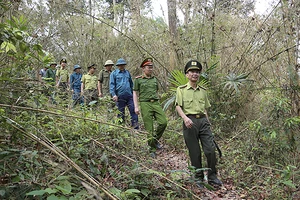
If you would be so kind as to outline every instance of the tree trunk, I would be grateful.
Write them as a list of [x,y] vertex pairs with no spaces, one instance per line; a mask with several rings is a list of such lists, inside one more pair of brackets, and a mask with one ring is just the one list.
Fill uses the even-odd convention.
[[[297,62],[300,60],[299,49],[299,36],[299,19],[300,5],[298,2],[294,1],[290,1],[282,4],[283,17],[283,21],[285,21],[284,25],[286,34],[286,47],[291,46],[296,43],[296,48],[290,51],[287,51],[288,57],[288,64],[287,66],[291,68],[290,73],[290,84],[291,92],[290,96],[292,108],[292,114],[295,115],[299,116],[300,114],[300,105],[299,98],[300,100],[299,89],[299,78],[297,72],[299,63]],[[295,66],[293,67],[290,66]]]
[[169,51],[170,59],[169,63],[170,65],[170,70],[173,70],[177,64],[176,48],[177,38],[177,24],[176,5],[176,0],[167,0],[168,10],[169,31],[170,35],[170,53]]
[[130,5],[132,20],[132,29],[134,30],[139,27],[140,20],[141,18],[140,14],[141,0],[130,0]]
[[215,39],[215,16],[216,6],[217,2],[215,0],[213,4],[213,9],[211,17],[212,23],[211,32],[212,30],[211,35],[212,33],[211,38],[211,57],[214,57],[216,54]]

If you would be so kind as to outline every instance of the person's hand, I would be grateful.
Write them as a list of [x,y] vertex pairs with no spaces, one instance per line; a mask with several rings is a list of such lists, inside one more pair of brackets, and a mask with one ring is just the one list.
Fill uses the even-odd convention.
[[101,93],[98,94],[99,97],[103,97],[103,94]]
[[135,107],[135,112],[138,116],[140,112],[138,107]]
[[81,93],[80,93],[82,97],[84,94],[84,92],[82,90]]
[[186,117],[184,119],[184,123],[187,128],[192,128],[193,124],[192,120],[190,118]]
[[116,96],[117,95],[113,96],[113,101],[117,102],[118,101],[118,97]]
[[71,93],[74,93],[74,90],[72,88]]

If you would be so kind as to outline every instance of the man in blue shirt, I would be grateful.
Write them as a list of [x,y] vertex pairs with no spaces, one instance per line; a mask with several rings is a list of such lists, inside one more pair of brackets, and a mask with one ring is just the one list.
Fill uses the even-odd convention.
[[78,65],[74,65],[74,72],[71,74],[70,79],[70,88],[72,92],[73,106],[71,107],[74,107],[78,102],[81,105],[83,105],[84,101],[83,102],[83,97],[81,95],[81,82],[82,74],[80,73],[81,69],[82,68]]
[[125,120],[125,107],[127,106],[131,116],[131,126],[136,129],[140,128],[138,126],[138,117],[134,110],[133,93],[133,82],[130,74],[128,70],[125,69],[126,64],[127,64],[125,60],[121,58],[119,60],[118,58],[116,65],[118,68],[111,73],[110,78],[110,95],[111,93],[113,99],[116,103],[120,112],[120,114],[118,114],[118,117],[122,118],[122,122],[126,121]]

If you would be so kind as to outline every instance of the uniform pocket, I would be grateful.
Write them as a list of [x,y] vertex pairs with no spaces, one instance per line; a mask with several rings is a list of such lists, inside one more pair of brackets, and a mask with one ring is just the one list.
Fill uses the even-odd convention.
[[192,106],[193,100],[183,100],[183,106],[185,109],[189,109],[193,107]]

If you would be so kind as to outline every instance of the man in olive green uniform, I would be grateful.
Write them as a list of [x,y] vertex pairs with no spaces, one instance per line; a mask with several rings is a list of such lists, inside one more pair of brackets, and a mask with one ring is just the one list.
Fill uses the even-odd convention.
[[[133,93],[134,105],[136,114],[140,114],[138,100],[139,100],[141,112],[144,123],[145,129],[149,132],[148,139],[148,144],[150,147],[150,153],[151,157],[156,157],[155,150],[161,148],[161,146],[158,142],[167,126],[167,121],[166,116],[159,102],[158,91],[158,83],[157,78],[152,75],[153,69],[153,62],[151,58],[147,58],[142,62],[141,67],[143,71],[143,75],[138,77],[134,80]],[[155,118],[158,125],[155,132],[153,125]]]
[[98,80],[96,74],[95,76],[96,64],[94,64],[88,67],[88,73],[82,76],[81,83],[81,91],[85,101],[86,105],[88,105],[93,101],[97,101],[98,99],[98,83],[97,85]]
[[112,72],[112,68],[114,65],[113,61],[109,60],[108,59],[105,63],[105,69],[101,70],[99,74],[98,81],[99,98],[100,97],[110,96],[109,85],[110,73]]
[[68,98],[68,94],[67,90],[69,83],[69,73],[67,69],[66,70],[67,61],[64,57],[60,62],[60,69],[57,69],[56,72],[56,86],[57,86],[59,90],[58,91],[58,96],[63,100],[62,104]]
[[64,91],[66,91],[68,86],[69,77],[69,73],[67,69],[66,70],[67,61],[66,59],[62,59],[60,62],[61,67],[60,69],[56,71],[56,82],[57,86],[61,88]]
[[55,89],[54,91],[56,76],[56,68],[54,68],[58,65],[55,63],[51,63],[49,68],[48,68],[46,72],[45,77],[43,77],[43,79],[48,85],[49,83],[48,88],[47,96],[48,96],[50,101],[54,104],[56,104],[55,99],[54,101],[55,93]]
[[189,81],[188,83],[184,85],[177,88],[176,99],[176,109],[178,113],[183,120],[183,133],[186,145],[189,151],[189,155],[191,160],[191,164],[196,170],[195,178],[196,178],[198,187],[203,188],[202,182],[204,177],[204,174],[202,170],[201,149],[199,144],[199,140],[200,140],[204,153],[207,159],[208,168],[210,168],[208,172],[208,184],[222,185],[222,182],[217,178],[216,161],[217,163],[216,156],[214,139],[210,128],[210,124],[207,113],[206,109],[210,107],[210,103],[207,96],[207,92],[204,88],[200,87],[197,83],[199,77],[202,69],[202,65],[196,60],[190,60],[186,65],[184,71]]

